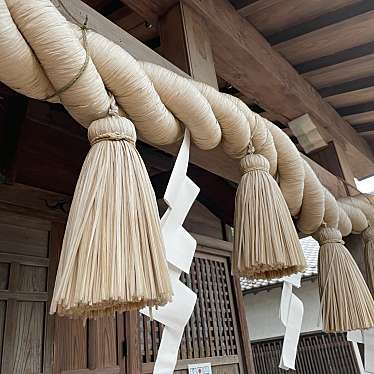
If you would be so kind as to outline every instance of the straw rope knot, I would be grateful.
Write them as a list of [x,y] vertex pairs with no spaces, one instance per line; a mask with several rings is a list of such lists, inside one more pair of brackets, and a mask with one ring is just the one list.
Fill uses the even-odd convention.
[[370,241],[374,241],[374,227],[369,226],[369,227],[362,232],[361,236],[365,243],[368,243]]
[[337,243],[340,244],[344,245],[345,243],[342,239],[342,235],[340,231],[337,229],[332,227],[322,226],[321,226],[319,230],[315,233],[313,235],[314,238],[319,242],[320,246],[327,244]]
[[132,122],[126,118],[116,115],[118,116],[109,116],[92,122],[88,129],[88,138],[90,142],[91,146],[98,143],[102,141],[126,141],[135,146],[136,140],[136,131],[134,126]]
[[240,167],[243,174],[245,174],[254,171],[260,171],[269,172],[270,168],[270,165],[267,159],[263,156],[259,154],[249,153],[245,156],[245,157],[241,159],[240,163]]

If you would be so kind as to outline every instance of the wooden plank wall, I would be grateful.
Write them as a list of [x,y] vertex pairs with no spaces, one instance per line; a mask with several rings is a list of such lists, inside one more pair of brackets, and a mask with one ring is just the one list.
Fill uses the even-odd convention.
[[21,374],[34,373],[52,374],[53,319],[49,314],[49,300],[53,288],[56,265],[55,249],[53,244],[59,231],[59,224],[53,224],[48,220],[0,210],[0,353],[0,372],[5,374]]

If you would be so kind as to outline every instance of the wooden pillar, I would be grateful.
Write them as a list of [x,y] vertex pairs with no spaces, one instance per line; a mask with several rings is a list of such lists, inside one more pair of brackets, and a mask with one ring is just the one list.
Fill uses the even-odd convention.
[[122,350],[118,347],[126,357],[126,374],[138,374],[142,373],[142,368],[140,346],[140,333],[139,322],[140,316],[138,311],[132,311],[125,313],[125,329],[126,339],[122,348]]
[[164,15],[160,18],[160,33],[161,51],[164,57],[187,73],[196,80],[204,82],[214,87],[218,87],[211,46],[208,36],[208,31],[202,18],[183,3],[179,2],[174,6]]
[[[218,89],[218,87],[212,51],[207,28],[203,19],[189,7],[183,3],[179,2],[160,18],[160,31],[161,49],[163,56],[190,75],[196,80],[204,82]],[[239,278],[233,276],[232,281],[239,330],[241,350],[240,354],[243,373],[250,374],[255,373],[248,329]],[[230,242],[232,237],[227,237],[229,230],[224,234]]]

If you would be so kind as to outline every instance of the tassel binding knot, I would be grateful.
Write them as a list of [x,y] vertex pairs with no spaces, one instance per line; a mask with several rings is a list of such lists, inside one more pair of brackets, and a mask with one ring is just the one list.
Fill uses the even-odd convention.
[[88,130],[88,138],[90,142],[91,146],[98,143],[102,141],[117,141],[124,140],[131,144],[135,145],[136,141],[136,131],[134,126],[132,122],[124,117],[116,116],[112,116],[109,120],[105,119],[101,119],[93,122],[90,126]]

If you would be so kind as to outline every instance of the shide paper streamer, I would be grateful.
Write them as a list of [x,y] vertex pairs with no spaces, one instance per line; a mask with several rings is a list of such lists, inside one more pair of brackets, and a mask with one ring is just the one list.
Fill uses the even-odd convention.
[[284,278],[283,288],[282,292],[280,308],[280,318],[286,329],[284,338],[281,358],[279,366],[282,369],[287,370],[291,369],[295,370],[295,363],[299,338],[301,330],[304,309],[302,301],[297,296],[293,294],[292,289],[293,286],[299,288],[301,285],[301,273],[297,273],[297,274]]
[[[361,331],[362,330],[358,330],[347,332],[347,340],[352,342],[353,344],[357,360],[362,374],[374,374],[374,328],[370,329]],[[364,344],[364,365],[363,365],[359,351],[357,346],[357,342],[358,343]]]
[[[186,175],[188,166],[190,142],[190,133],[186,129],[183,141],[174,166],[164,197],[168,208],[161,220],[161,228],[166,250],[166,256],[174,295],[171,303],[152,311],[153,319],[165,325],[153,373],[158,374],[173,374],[176,365],[178,352],[184,329],[193,311],[197,298],[196,294],[179,280],[181,272],[189,273],[196,247],[196,241],[182,226],[187,215],[200,190],[198,186]],[[145,308],[140,312],[149,316],[149,309]]]

